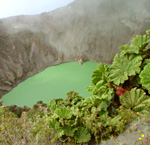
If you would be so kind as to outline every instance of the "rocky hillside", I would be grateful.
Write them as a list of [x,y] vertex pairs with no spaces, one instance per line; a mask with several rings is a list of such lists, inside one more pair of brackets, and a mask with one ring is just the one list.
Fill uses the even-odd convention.
[[76,61],[81,58],[85,61],[93,61],[107,63],[111,63],[115,54],[119,51],[119,46],[129,42],[135,35],[143,33],[150,27],[150,0],[128,0],[124,1],[116,0],[95,0],[75,0],[74,2],[67,6],[48,13],[43,13],[39,15],[27,16],[20,16],[12,17],[0,20],[0,98],[5,93],[11,90],[13,87],[26,78],[44,69],[49,66],[69,61]]

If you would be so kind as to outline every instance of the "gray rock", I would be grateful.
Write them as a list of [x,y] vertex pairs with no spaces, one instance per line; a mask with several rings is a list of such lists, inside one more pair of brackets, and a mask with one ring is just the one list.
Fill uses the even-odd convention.
[[134,36],[138,34],[143,34],[150,26],[150,0],[125,0],[127,1],[113,0],[76,0],[69,5],[47,13],[43,13],[39,15],[27,16],[20,16],[12,17],[0,20],[0,96],[9,91],[20,82],[32,75],[41,71],[47,67],[50,66],[59,64],[63,62],[74,61],[81,59],[84,61],[91,61],[107,63],[111,63],[115,54],[119,52],[119,47],[124,44],[129,43]]

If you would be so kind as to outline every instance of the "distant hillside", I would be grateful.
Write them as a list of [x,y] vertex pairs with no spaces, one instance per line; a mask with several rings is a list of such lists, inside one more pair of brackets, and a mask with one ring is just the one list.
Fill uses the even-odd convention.
[[27,16],[18,16],[0,20],[0,96],[9,91],[17,84],[26,78],[40,71],[49,66],[69,61],[77,61],[80,57],[85,61],[93,61],[107,63],[111,63],[115,54],[119,52],[119,46],[128,42],[137,34],[141,34],[150,27],[150,0],[125,0],[127,1],[113,0],[76,0],[76,1],[67,6],[48,13],[43,13],[39,15]]

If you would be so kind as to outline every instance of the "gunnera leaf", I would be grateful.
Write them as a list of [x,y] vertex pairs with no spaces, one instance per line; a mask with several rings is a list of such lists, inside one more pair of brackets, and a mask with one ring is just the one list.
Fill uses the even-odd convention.
[[77,131],[75,133],[75,138],[77,142],[78,143],[82,143],[89,142],[91,138],[91,136],[89,132],[88,132],[86,128],[82,127],[79,127]]
[[140,75],[142,86],[146,88],[150,94],[150,63],[148,64],[147,64],[141,72]]
[[124,95],[125,96],[120,96],[120,103],[121,103],[123,108],[125,109],[129,109],[135,112],[150,112],[150,97],[146,95],[144,91],[142,89],[138,89],[134,88],[135,89],[131,89],[131,91],[126,91]]
[[55,110],[54,114],[56,115],[61,119],[70,119],[72,116],[72,111],[67,108],[59,108]]
[[107,89],[106,84],[107,83],[103,81],[105,80],[101,80],[97,82],[96,85],[94,85],[87,87],[87,91],[91,92],[91,95],[95,95],[100,96],[100,92],[104,92],[102,91]]
[[54,112],[56,109],[57,108],[56,101],[57,100],[53,99],[49,102],[48,107],[48,109],[52,112]]
[[103,80],[105,79],[107,71],[108,71],[109,65],[100,63],[97,67],[97,70],[93,72],[92,77],[93,78],[92,82],[95,86],[96,85],[98,81]]
[[78,93],[74,91],[71,91],[66,94],[67,96],[68,97],[64,100],[70,101],[74,99],[74,98],[79,96],[79,93]]
[[110,68],[109,81],[111,81],[118,85],[121,84],[122,84],[127,80],[129,76],[133,76],[140,72],[140,66],[142,61],[142,57],[141,56],[133,55],[135,54],[130,54],[122,55],[116,54],[116,57],[115,55],[114,60],[112,66]]
[[120,47],[120,49],[122,52],[122,54],[131,53],[133,53],[138,54],[139,52],[139,48],[136,46],[132,45],[128,46],[129,45],[124,45]]
[[61,128],[64,130],[64,134],[67,136],[73,137],[76,130],[79,130],[76,128],[72,128],[69,126],[65,126]]
[[148,35],[150,35],[150,30],[147,30],[146,33]]
[[93,99],[94,101],[93,97],[89,97],[85,98],[81,103],[81,106],[79,107],[85,108],[83,107],[88,108],[92,107],[93,103]]
[[150,37],[145,35],[141,36],[142,35],[138,35],[131,41],[131,45],[137,46],[139,49],[140,50],[144,50],[146,46],[147,46],[150,41]]
[[93,72],[92,79],[93,77],[92,84],[92,85],[88,87],[87,88],[88,91],[91,92],[91,95],[95,95],[100,96],[108,89],[108,84],[109,84],[111,83],[107,82],[108,75],[109,73],[109,69],[110,65],[102,64],[100,63],[97,68],[97,70]]
[[55,129],[56,130],[60,128],[60,123],[55,119],[50,119],[49,122],[49,128]]
[[57,133],[52,137],[57,139],[63,136],[61,135],[64,135],[64,130],[61,129],[60,124],[57,120],[53,119],[50,119],[49,122],[49,128],[52,129],[54,129]]

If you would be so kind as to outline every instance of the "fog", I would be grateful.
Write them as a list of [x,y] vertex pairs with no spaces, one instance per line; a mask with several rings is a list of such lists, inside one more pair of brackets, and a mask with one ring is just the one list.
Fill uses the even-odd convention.
[[33,16],[21,16],[26,15],[38,14],[44,12],[50,11],[61,6],[67,5],[72,1],[58,0],[54,0],[51,4],[52,0],[40,0],[36,1],[34,0],[3,0],[1,3],[0,13],[1,17],[5,17],[17,15],[22,15],[20,16],[0,20],[0,43],[1,41],[0,50],[0,97],[5,93],[11,90],[11,88],[26,77],[26,78],[42,70],[48,66],[56,65],[63,62],[76,61],[81,58],[85,61],[92,61],[106,63],[111,63],[116,53],[119,53],[119,47],[124,44],[129,44],[134,37],[139,34],[144,34],[146,30],[150,29],[150,0],[80,0],[76,0],[71,4],[67,6],[51,12]]
[[4,18],[12,16],[21,15],[30,15],[39,14],[44,12],[48,12],[61,7],[65,6],[74,1],[75,0],[37,0],[39,1],[35,0],[0,0],[0,18]]

